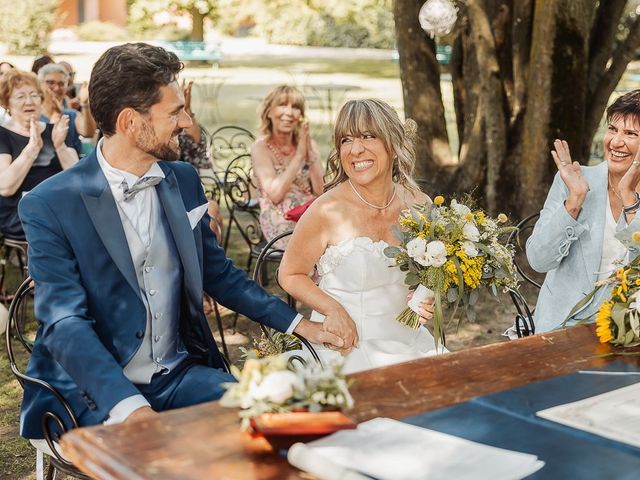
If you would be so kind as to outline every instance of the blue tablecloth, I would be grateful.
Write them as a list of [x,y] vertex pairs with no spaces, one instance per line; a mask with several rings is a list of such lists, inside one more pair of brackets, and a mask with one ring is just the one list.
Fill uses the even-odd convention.
[[[534,479],[622,479],[635,480],[640,479],[640,449],[537,417],[535,413],[540,410],[590,397],[639,382],[640,375],[620,376],[575,373],[568,375],[478,398],[462,404],[429,412],[402,420],[408,423],[454,435],[481,443],[512,450],[534,454],[546,463],[545,467],[528,478]],[[612,371],[639,371],[636,367],[621,363],[614,363],[602,369]]]

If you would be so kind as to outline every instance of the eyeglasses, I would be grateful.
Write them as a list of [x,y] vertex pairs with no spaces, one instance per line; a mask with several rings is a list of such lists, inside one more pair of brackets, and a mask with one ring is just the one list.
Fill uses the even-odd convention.
[[36,103],[42,101],[42,96],[38,93],[34,92],[27,95],[28,94],[19,94],[15,96],[11,97],[12,100],[19,103],[25,103],[28,97],[32,102]]
[[53,87],[57,86],[61,88],[64,88],[67,84],[68,83],[63,81],[45,80],[46,85],[49,87]]

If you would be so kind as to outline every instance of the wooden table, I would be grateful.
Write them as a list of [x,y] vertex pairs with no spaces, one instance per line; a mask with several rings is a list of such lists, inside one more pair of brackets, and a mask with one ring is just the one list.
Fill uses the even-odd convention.
[[[92,476],[108,479],[294,479],[305,478],[302,473],[288,464],[285,458],[275,454],[264,440],[251,438],[240,430],[236,410],[223,408],[213,402],[163,413],[157,419],[125,424],[77,429],[65,435],[61,441],[64,452],[81,470]],[[640,356],[600,356],[614,350],[611,346],[598,344],[592,325],[580,325],[565,330],[414,361],[351,375],[355,382],[351,389],[356,404],[349,413],[355,420],[362,421],[381,416],[398,419],[469,400],[473,398],[584,369],[596,368],[618,360],[640,365]]]

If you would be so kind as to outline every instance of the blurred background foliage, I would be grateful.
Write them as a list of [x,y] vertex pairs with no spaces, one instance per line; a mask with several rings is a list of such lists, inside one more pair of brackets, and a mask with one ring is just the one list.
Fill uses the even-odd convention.
[[47,38],[54,26],[55,20],[55,10],[58,0],[19,0],[15,1],[4,0],[0,2],[0,42],[6,44],[9,51],[18,54],[37,54],[45,50]]
[[[186,40],[206,40],[208,31],[233,36],[259,36],[272,43],[293,45],[365,48],[392,48],[394,44],[393,0],[249,0],[128,0],[128,25],[126,29],[109,23],[89,22],[71,28],[80,41],[117,41],[129,39]],[[49,33],[56,27],[60,20],[55,17],[55,8],[59,0],[1,0],[0,5],[0,42],[6,44],[10,53],[23,54],[36,54],[46,50]]]

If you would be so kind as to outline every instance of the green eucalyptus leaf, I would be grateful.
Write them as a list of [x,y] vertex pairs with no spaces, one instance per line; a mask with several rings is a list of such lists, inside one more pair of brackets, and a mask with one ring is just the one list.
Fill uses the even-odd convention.
[[383,251],[386,256],[390,258],[396,258],[402,251],[399,247],[393,246],[388,246]]

